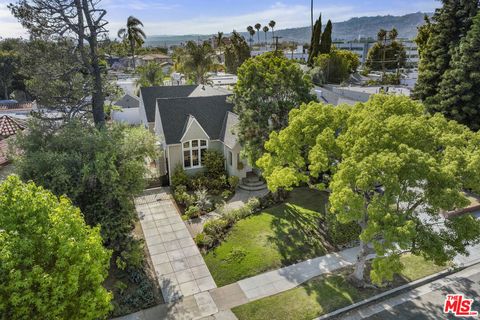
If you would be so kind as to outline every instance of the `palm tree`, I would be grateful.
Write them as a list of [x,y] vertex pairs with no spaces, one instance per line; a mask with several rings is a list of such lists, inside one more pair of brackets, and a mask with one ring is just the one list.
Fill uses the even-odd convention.
[[[272,35],[272,39],[274,39],[274,28],[276,24],[277,23],[273,20],[271,20],[268,25],[269,25],[270,29],[271,27]],[[273,40],[272,41],[273,43]]]
[[188,41],[185,47],[185,55],[182,59],[183,69],[191,78],[195,79],[196,84],[207,84],[208,80],[208,76],[207,73],[215,68],[215,64],[214,59],[215,53],[212,47],[207,41],[202,44],[198,44],[192,41]]
[[291,58],[293,61],[293,56],[295,51],[297,48],[297,43],[295,42],[291,42],[290,44],[289,42],[288,48],[291,53]]
[[163,71],[161,65],[155,62],[150,62],[143,66],[139,66],[138,71],[140,78],[136,82],[137,86],[142,87],[147,87],[163,85],[163,81],[164,77]]
[[263,29],[264,34],[265,32],[265,45],[267,48],[267,42],[268,44],[267,39],[267,34],[269,30],[268,26],[264,26]]
[[141,46],[144,42],[146,36],[144,32],[141,28],[143,24],[140,20],[132,16],[128,16],[126,28],[121,28],[118,32],[118,37],[124,41],[129,44],[132,56],[133,67],[135,71],[135,48]]
[[384,42],[386,40],[387,32],[385,29],[380,29],[378,33],[377,34],[377,40],[380,42]]
[[261,24],[260,23],[256,23],[258,24],[254,24],[256,25],[254,26],[257,31],[258,43],[260,43],[259,32],[261,28]]
[[248,32],[250,36],[250,41],[249,39],[250,44],[250,48],[252,46],[253,38],[254,34],[255,36],[255,31],[253,27],[252,26],[248,26],[247,29]]
[[384,29],[380,29],[378,33],[377,34],[377,39],[381,46],[382,50],[382,59],[381,63],[382,67],[383,75],[385,75],[385,63],[386,49],[387,35],[387,31]]
[[392,41],[396,40],[396,39],[398,36],[398,30],[397,32],[396,28],[391,28],[393,29],[389,31],[389,39]]

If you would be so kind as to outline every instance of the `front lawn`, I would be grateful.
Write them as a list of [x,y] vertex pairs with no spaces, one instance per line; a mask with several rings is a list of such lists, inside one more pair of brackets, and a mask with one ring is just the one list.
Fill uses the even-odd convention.
[[407,282],[415,280],[440,271],[446,268],[434,265],[432,262],[428,262],[420,257],[410,255],[406,255],[401,258],[405,268],[400,276],[396,277],[394,283],[391,287],[379,289],[358,289],[350,284],[347,279],[347,275],[351,270],[346,270],[337,274],[331,274],[311,279],[305,283],[298,287],[273,296],[261,299],[232,309],[239,320],[273,319],[280,320],[294,319],[303,320],[301,319],[310,320],[319,316],[333,311],[390,289],[394,286],[398,286]]
[[207,265],[218,286],[223,286],[260,273],[326,254],[335,248],[326,240],[325,235],[321,233],[323,220],[327,198],[326,193],[306,188],[299,188],[292,191],[286,202],[280,205],[267,209],[260,213],[236,223],[224,241],[217,247],[206,253],[204,257]]

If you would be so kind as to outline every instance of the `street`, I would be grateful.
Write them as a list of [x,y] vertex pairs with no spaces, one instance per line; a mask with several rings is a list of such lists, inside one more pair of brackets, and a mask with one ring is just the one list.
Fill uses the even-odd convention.
[[373,305],[361,308],[339,317],[339,319],[346,320],[369,319],[374,320],[401,319],[405,320],[410,319],[478,319],[478,316],[473,318],[456,317],[452,314],[447,315],[443,313],[443,309],[445,298],[447,294],[463,294],[466,298],[475,299],[471,309],[480,313],[480,263],[464,270],[398,295]]

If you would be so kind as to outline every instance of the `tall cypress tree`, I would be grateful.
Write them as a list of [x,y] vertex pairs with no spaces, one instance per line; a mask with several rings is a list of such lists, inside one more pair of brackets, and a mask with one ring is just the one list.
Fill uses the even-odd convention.
[[435,109],[450,118],[468,126],[473,130],[480,130],[480,27],[480,11],[474,19],[472,26],[465,38],[463,38],[459,46],[452,56],[451,68],[446,72],[440,85],[440,100],[439,104]]
[[332,38],[332,24],[330,20],[329,19],[324,30],[321,36],[321,41],[319,49],[319,53],[322,54],[329,54],[331,50]]
[[318,56],[320,44],[321,36],[322,32],[321,31],[322,25],[321,20],[321,16],[320,14],[319,19],[316,20],[314,27],[314,31],[312,35],[309,51],[308,61],[307,62],[309,66],[312,66],[314,62],[314,57]]
[[472,19],[476,14],[478,10],[479,0],[442,0],[443,8],[437,9],[433,17],[434,24],[432,27],[432,32],[427,45],[422,55],[419,67],[419,76],[415,90],[415,97],[423,100],[427,108],[434,111],[435,105],[440,101],[439,92],[439,87],[443,74],[448,70],[452,53],[471,26]]

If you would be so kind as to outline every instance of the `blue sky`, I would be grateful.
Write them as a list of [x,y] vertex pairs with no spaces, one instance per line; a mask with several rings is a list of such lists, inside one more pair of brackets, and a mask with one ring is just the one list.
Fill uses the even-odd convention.
[[[310,17],[310,0],[286,0],[282,1],[262,0],[172,0],[168,1],[142,0],[102,0],[102,6],[108,10],[107,18],[110,22],[108,27],[113,37],[119,28],[125,23],[128,16],[132,15],[143,21],[147,35],[178,34],[211,34],[220,31],[229,32],[234,29],[243,31],[247,25],[252,25],[258,22],[264,24],[272,19],[276,21],[279,29],[309,25]],[[316,16],[322,11],[322,16],[335,22],[347,20],[352,17],[382,15],[390,14],[399,15],[420,11],[432,11],[440,5],[440,1],[432,0],[406,1],[402,0],[368,0],[364,1],[352,0],[314,0]],[[26,32],[10,14],[5,5],[15,0],[0,0],[0,37],[25,36]]]

